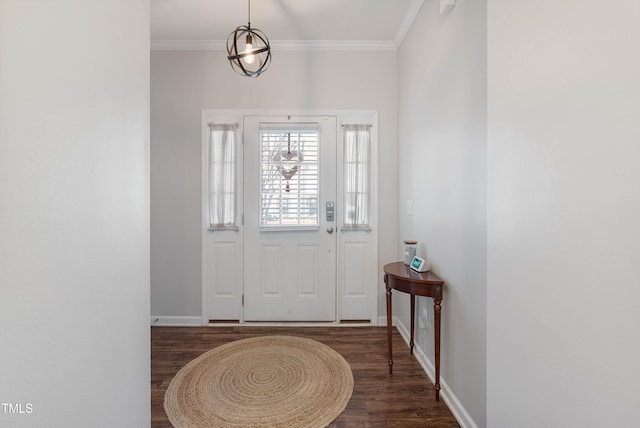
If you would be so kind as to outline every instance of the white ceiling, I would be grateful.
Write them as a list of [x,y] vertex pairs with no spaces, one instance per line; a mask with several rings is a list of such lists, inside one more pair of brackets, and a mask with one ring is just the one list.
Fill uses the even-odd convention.
[[[291,49],[306,48],[356,50],[392,50],[398,47],[425,0],[251,0],[251,26],[262,30],[268,37],[274,49]],[[151,41],[153,50],[178,49],[182,50],[201,49],[224,50],[227,36],[238,26],[247,24],[248,0],[151,0]]]

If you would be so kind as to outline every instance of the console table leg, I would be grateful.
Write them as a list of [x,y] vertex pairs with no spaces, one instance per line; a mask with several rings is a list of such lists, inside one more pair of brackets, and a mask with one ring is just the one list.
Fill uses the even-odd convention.
[[414,334],[415,312],[415,295],[411,293],[410,297],[411,301],[411,311],[410,334],[411,332],[410,341],[410,354],[413,355],[414,343]]
[[435,381],[436,401],[439,401],[440,385],[440,331],[441,309],[441,305],[439,300],[434,302],[434,323],[435,351]]
[[393,359],[392,356],[392,295],[391,288],[388,284],[388,279],[385,274],[384,280],[386,285],[386,297],[387,319],[387,325],[388,347],[388,357],[389,373],[392,374]]

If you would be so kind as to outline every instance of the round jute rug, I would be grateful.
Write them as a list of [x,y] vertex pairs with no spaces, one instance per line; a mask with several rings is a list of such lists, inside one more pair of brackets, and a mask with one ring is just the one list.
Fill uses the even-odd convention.
[[305,338],[286,336],[266,336],[235,341],[218,347],[201,355],[183,367],[172,380],[165,395],[164,407],[170,421],[177,428],[210,427],[325,427],[343,412],[352,394],[354,381],[350,366],[342,356],[324,344]]

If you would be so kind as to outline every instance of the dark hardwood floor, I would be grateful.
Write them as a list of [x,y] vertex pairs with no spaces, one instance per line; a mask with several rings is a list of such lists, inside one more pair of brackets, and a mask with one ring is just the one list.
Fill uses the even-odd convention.
[[153,428],[171,427],[163,408],[164,394],[173,377],[182,366],[203,353],[217,346],[236,340],[262,335],[288,335],[305,337],[324,343],[338,352],[350,363],[355,381],[353,395],[346,409],[330,426],[335,427],[460,427],[443,401],[436,402],[433,385],[414,357],[410,355],[407,346],[395,328],[393,333],[394,361],[393,375],[388,374],[386,329],[379,327],[257,327],[233,326],[229,327],[151,327],[151,419]]

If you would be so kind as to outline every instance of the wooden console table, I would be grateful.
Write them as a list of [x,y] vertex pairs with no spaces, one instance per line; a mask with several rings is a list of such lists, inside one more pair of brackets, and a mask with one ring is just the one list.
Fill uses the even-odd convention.
[[402,262],[394,262],[384,266],[384,281],[386,285],[386,295],[389,371],[391,375],[393,366],[392,349],[392,289],[411,294],[411,326],[410,353],[413,354],[414,340],[415,296],[421,296],[432,297],[434,301],[434,325],[435,347],[435,386],[436,400],[439,401],[440,383],[440,326],[442,293],[444,281],[431,272],[416,272]]

